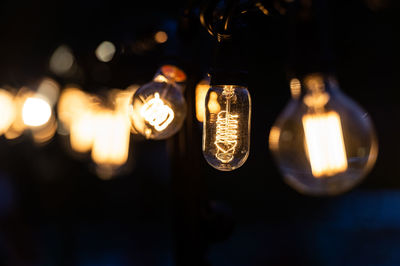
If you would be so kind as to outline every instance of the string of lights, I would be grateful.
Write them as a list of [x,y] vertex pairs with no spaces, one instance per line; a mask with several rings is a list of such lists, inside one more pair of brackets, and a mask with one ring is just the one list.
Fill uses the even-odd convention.
[[[130,134],[139,134],[148,139],[156,140],[169,138],[180,130],[186,118],[187,109],[184,95],[186,78],[185,72],[174,65],[163,65],[150,83],[110,92],[106,99],[86,92],[73,84],[63,88],[53,79],[45,78],[34,91],[25,87],[19,90],[8,88],[0,90],[1,115],[0,120],[0,134],[9,139],[17,138],[28,129],[37,143],[46,143],[57,133],[69,136],[71,150],[78,153],[91,153],[91,158],[99,167],[98,175],[110,178],[120,166],[128,162]],[[341,193],[354,187],[372,168],[376,160],[378,145],[371,120],[359,106],[340,93],[334,80],[323,73],[309,73],[304,76],[291,79],[292,99],[271,130],[269,137],[269,146],[287,183],[302,193],[320,195]],[[244,164],[250,153],[251,99],[246,83],[247,70],[244,63],[238,60],[239,49],[233,44],[249,26],[245,17],[255,12],[268,16],[284,16],[292,1],[220,1],[212,0],[199,6],[198,20],[217,43],[216,60],[210,71],[210,79],[200,83],[196,92],[196,116],[203,125],[203,153],[207,162],[217,170],[228,171],[236,169]],[[78,72],[76,60],[69,46],[61,45],[53,53],[49,61],[49,69],[57,76],[66,77]],[[116,54],[116,47],[111,41],[103,41],[95,50],[96,59],[104,63],[110,62]],[[160,44],[167,42],[169,35],[164,31],[157,31],[151,41]],[[137,50],[142,46],[138,43],[133,48]]]

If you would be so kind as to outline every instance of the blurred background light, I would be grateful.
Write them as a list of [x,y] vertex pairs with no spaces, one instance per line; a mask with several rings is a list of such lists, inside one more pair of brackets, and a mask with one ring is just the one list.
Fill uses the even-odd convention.
[[103,62],[108,62],[112,60],[116,51],[116,48],[114,44],[108,41],[103,41],[97,48],[95,51],[95,56],[96,54],[97,59]]
[[51,106],[54,106],[57,102],[59,97],[60,91],[60,87],[58,83],[52,79],[50,78],[44,78],[40,84],[37,90],[37,94],[43,96]]
[[196,112],[196,117],[199,122],[203,122],[204,121],[205,109],[205,101],[206,95],[210,87],[210,83],[209,79],[202,79],[197,85],[195,91]]
[[32,97],[28,97],[24,103],[23,107],[22,112],[23,121],[25,125],[30,126],[36,127],[37,126],[41,126],[47,123],[52,115],[52,111],[50,105],[47,101],[40,97],[36,96]]
[[72,70],[75,62],[75,58],[71,50],[68,46],[64,45],[61,45],[55,50],[51,56],[49,63],[49,67],[52,72],[56,74],[61,76],[66,75]]
[[161,44],[166,42],[168,40],[168,36],[166,32],[164,31],[158,31],[154,36],[154,38],[156,42]]
[[14,102],[14,96],[9,92],[3,89],[0,89],[0,136],[5,133],[12,124],[14,121],[16,113]]

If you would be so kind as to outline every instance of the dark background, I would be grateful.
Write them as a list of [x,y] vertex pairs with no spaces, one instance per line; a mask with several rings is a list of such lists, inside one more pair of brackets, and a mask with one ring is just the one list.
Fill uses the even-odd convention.
[[[129,172],[106,182],[97,178],[89,158],[78,160],[65,151],[65,138],[56,135],[46,146],[35,146],[28,133],[13,142],[0,137],[0,265],[63,265],[74,266],[177,265],[200,265],[202,256],[213,265],[400,265],[400,215],[399,126],[400,108],[398,102],[399,42],[398,5],[388,0],[319,0],[312,10],[328,20],[316,24],[329,52],[317,51],[309,47],[318,47],[310,36],[299,34],[293,39],[293,28],[288,13],[266,16],[257,11],[245,22],[246,34],[238,43],[237,60],[248,59],[249,85],[253,105],[250,157],[242,167],[232,172],[218,172],[206,164],[201,155],[201,126],[193,118],[194,107],[190,105],[187,122],[179,134],[168,141],[143,141],[142,137],[132,136]],[[16,88],[33,84],[45,76],[50,76],[63,85],[73,82],[79,84],[87,91],[100,93],[111,88],[125,88],[131,84],[144,84],[150,80],[159,66],[166,62],[175,62],[185,70],[189,78],[186,97],[193,96],[194,84],[204,76],[213,61],[215,41],[200,24],[198,3],[132,1],[129,5],[124,1],[23,1],[0,1],[0,86],[8,85]],[[289,99],[288,74],[293,68],[301,73],[314,68],[315,57],[328,55],[330,68],[334,70],[342,90],[366,109],[374,120],[380,145],[378,160],[373,170],[357,188],[340,196],[320,198],[301,195],[284,183],[268,152],[268,131]],[[61,44],[69,45],[82,70],[79,74],[69,77],[56,77],[48,69],[48,61],[53,51]],[[101,63],[95,58],[94,50],[105,39],[117,45],[117,54],[110,63]],[[159,30],[167,31],[169,38],[165,44],[151,43],[151,37]],[[305,7],[312,1],[294,1]],[[209,203],[211,207],[205,215],[202,208]]]

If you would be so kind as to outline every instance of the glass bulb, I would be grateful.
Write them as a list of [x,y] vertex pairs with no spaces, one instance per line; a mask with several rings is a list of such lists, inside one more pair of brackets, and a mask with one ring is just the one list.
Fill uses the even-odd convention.
[[315,195],[330,195],[339,194],[350,189],[362,180],[365,175],[369,172],[376,161],[378,146],[372,121],[366,112],[358,105],[340,91],[335,80],[318,74],[311,74],[304,79],[304,91],[299,80],[295,79],[291,80],[291,88],[292,98],[270,131],[269,140],[270,149],[287,183],[301,193]]
[[217,85],[211,87],[207,93],[205,103],[205,120],[203,124],[203,154],[207,162],[216,169],[223,171],[231,171],[243,165],[249,155],[250,139],[250,127],[251,105],[250,95],[246,87],[232,85]]
[[183,71],[174,66],[166,65],[161,68],[155,76],[152,82],[146,84],[139,88],[135,93],[132,100],[132,106],[131,119],[134,130],[149,139],[164,139],[169,137],[179,131],[183,124],[186,114],[186,103],[183,94],[183,82],[187,79]]

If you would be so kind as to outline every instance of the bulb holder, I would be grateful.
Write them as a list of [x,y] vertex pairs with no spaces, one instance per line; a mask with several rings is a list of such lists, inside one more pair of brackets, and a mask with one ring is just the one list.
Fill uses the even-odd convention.
[[185,72],[181,69],[174,65],[168,64],[164,65],[162,65],[157,71],[153,79],[156,82],[164,82],[173,84],[177,87],[183,92],[185,88],[185,84],[187,79]]

